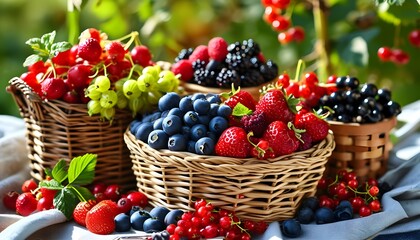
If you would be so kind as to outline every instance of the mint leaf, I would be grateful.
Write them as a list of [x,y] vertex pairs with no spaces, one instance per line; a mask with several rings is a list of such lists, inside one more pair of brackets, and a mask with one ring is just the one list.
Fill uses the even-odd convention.
[[65,180],[66,180],[68,176],[67,173],[66,165],[66,161],[62,159],[58,162],[57,162],[52,171],[52,177],[57,181],[61,183]]
[[75,208],[79,202],[77,196],[76,192],[73,189],[69,188],[63,188],[62,190],[55,195],[53,203],[56,209],[60,210],[66,217],[69,221],[72,217],[72,215]]
[[68,171],[68,176],[69,184],[78,184],[82,185],[86,184],[90,184],[93,180],[95,172],[94,172],[96,164],[97,156],[96,154],[89,154],[89,153],[82,156],[77,157],[72,160],[71,159],[70,165]]
[[35,63],[42,60],[42,57],[38,56],[40,55],[33,54],[29,56],[28,56],[25,61],[24,60],[23,66],[26,67],[30,66]]
[[68,42],[57,42],[59,43],[54,43],[51,45],[50,54],[52,54],[52,56],[56,56],[59,52],[63,52],[71,48],[73,46]]
[[252,110],[248,108],[244,105],[242,103],[238,102],[234,108],[232,112],[233,117],[234,116],[241,117],[243,116],[252,114]]
[[52,45],[53,44],[55,39],[56,33],[57,32],[53,31],[50,33],[44,34],[41,38],[41,42],[45,47],[45,49],[50,50]]
[[91,192],[88,188],[79,186],[72,186],[73,189],[76,193],[77,191],[77,196],[80,201],[85,201],[93,199],[95,199],[94,195]]
[[32,38],[28,40],[25,43],[30,46],[35,49],[35,48],[39,48],[38,49],[42,47],[40,46],[44,46],[43,45],[40,38]]
[[40,182],[39,185],[40,187],[44,187],[48,189],[59,190],[63,189],[64,187],[63,185],[54,179],[50,179],[52,180],[45,180]]

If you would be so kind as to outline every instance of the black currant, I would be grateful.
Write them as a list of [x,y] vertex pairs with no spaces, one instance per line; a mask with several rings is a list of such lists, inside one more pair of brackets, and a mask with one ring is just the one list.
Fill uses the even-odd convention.
[[371,97],[367,97],[364,99],[363,100],[362,104],[367,106],[371,109],[372,109],[376,106],[376,102],[375,98]]
[[357,115],[360,115],[362,117],[367,116],[369,114],[370,110],[370,109],[366,104],[362,104],[358,106],[357,111]]
[[360,91],[357,89],[353,89],[351,90],[347,90],[345,93],[345,99],[346,103],[353,104],[358,103],[360,101],[361,97]]
[[367,84],[363,84],[360,90],[361,95],[365,98],[368,97],[376,97],[378,90],[377,86],[375,84],[369,83],[365,83]]
[[344,123],[348,123],[352,122],[352,117],[348,114],[342,114],[337,116],[337,121],[343,122]]
[[345,81],[345,86],[348,88],[353,89],[357,89],[359,86],[360,80],[359,82],[358,78],[354,77],[347,77]]
[[397,102],[390,100],[384,107],[383,112],[385,117],[387,118],[391,117],[396,116],[401,113],[401,107]]
[[338,77],[336,80],[336,85],[337,89],[345,89],[346,87],[346,82],[345,84],[347,77],[348,76],[340,76],[342,77]]
[[371,111],[370,112],[366,117],[369,123],[370,122],[375,123],[381,121],[383,118],[381,112],[380,113],[379,109],[376,108]]
[[386,104],[390,101],[391,101],[391,91],[387,89],[383,88],[382,88],[378,90],[377,95],[377,101],[385,105]]

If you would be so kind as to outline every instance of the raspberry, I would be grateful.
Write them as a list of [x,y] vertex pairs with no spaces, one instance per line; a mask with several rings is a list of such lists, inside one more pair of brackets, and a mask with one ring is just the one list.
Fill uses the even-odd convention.
[[208,44],[208,54],[210,58],[215,60],[218,61],[223,61],[225,58],[228,52],[227,47],[228,47],[228,43],[221,37],[215,37],[210,40]]
[[100,44],[96,39],[92,38],[88,38],[80,43],[78,47],[78,56],[81,58],[90,62],[97,62],[99,59],[102,53],[102,48]]
[[268,124],[265,117],[264,113],[260,111],[256,111],[250,115],[246,115],[241,118],[241,123],[243,124],[244,128],[247,132],[253,132],[255,137],[261,137],[263,134]]
[[191,61],[183,59],[173,64],[171,68],[171,71],[176,75],[180,74],[181,75],[180,79],[186,82],[193,78],[194,73]]
[[208,47],[204,45],[201,45],[197,46],[189,57],[189,59],[192,63],[193,62],[199,59],[200,60],[205,61],[207,64],[209,61],[209,56]]

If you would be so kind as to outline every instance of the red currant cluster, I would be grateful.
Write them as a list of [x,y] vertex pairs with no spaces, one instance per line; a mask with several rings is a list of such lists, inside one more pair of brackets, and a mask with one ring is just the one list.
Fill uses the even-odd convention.
[[248,220],[241,221],[234,213],[223,209],[217,209],[210,203],[203,199],[200,199],[194,202],[194,211],[185,212],[178,221],[177,224],[172,224],[168,225],[166,230],[169,232],[171,240],[176,240],[185,238],[190,239],[206,239],[215,238],[221,236],[228,240],[242,240],[251,239],[251,234],[260,234],[264,233],[268,226],[267,222],[261,221],[257,222]]
[[304,75],[303,81],[295,80],[291,80],[289,75],[286,73],[279,75],[276,84],[283,87],[288,95],[292,95],[296,98],[301,98],[303,99],[302,103],[305,108],[311,109],[317,105],[320,98],[326,94],[329,94],[336,91],[335,82],[336,76],[330,76],[327,81],[327,84],[323,84],[319,82],[317,75],[313,72],[309,72]]
[[96,201],[99,202],[103,200],[111,200],[117,203],[119,208],[123,209],[122,213],[130,210],[133,204],[140,207],[144,208],[148,206],[148,200],[147,196],[143,193],[138,191],[129,191],[124,194],[119,184],[113,184],[107,185],[103,183],[96,183],[91,187],[91,191],[94,196]]
[[287,44],[293,41],[300,42],[304,40],[305,34],[304,29],[299,26],[291,26],[290,18],[284,14],[286,9],[290,4],[290,0],[261,0],[262,4],[265,8],[263,18],[275,31],[279,32],[278,37],[278,41],[282,44]]
[[321,178],[318,183],[318,191],[317,193],[320,207],[325,207],[333,209],[341,203],[339,202],[346,200],[350,202],[354,213],[358,213],[360,217],[368,216],[375,212],[381,211],[381,203],[378,198],[379,192],[378,180],[371,178],[364,182],[359,182],[355,172],[346,170],[339,170],[335,177],[335,179],[327,177]]
[[[410,60],[410,55],[405,51],[399,48],[392,48],[385,46],[379,48],[377,54],[380,60],[384,61],[385,62],[392,62],[396,64],[402,65],[407,64]],[[409,42],[415,47],[420,47],[420,29],[417,29],[413,30],[409,33],[408,38]]]

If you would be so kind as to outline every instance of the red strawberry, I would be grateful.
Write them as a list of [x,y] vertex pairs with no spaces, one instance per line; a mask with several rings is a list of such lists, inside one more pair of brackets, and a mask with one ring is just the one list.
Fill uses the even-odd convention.
[[221,37],[213,37],[208,43],[208,53],[210,58],[215,60],[218,61],[223,61],[228,53],[227,47],[228,49],[228,43]]
[[78,56],[81,58],[90,62],[97,62],[99,59],[102,53],[102,48],[98,40],[97,40],[93,38],[89,38],[84,40],[78,45]]
[[275,121],[270,123],[267,128],[262,138],[267,141],[268,141],[269,145],[273,150],[276,157],[278,156],[290,154],[296,151],[300,144],[297,131],[294,129],[291,123],[287,124],[281,121]]
[[294,120],[294,116],[295,114],[293,110],[295,106],[298,101],[298,99],[286,97],[284,93],[281,89],[272,89],[265,93],[259,101],[256,106],[256,110],[264,112],[266,118],[269,123],[273,122],[278,120],[286,123]]
[[73,212],[73,218],[75,222],[82,226],[86,226],[86,216],[89,211],[95,206],[97,202],[94,200],[88,200],[90,201],[85,201],[79,202]]
[[238,127],[230,127],[224,131],[219,138],[218,142],[216,144],[215,149],[215,153],[220,156],[236,157],[241,158],[245,158],[249,156],[251,145],[249,141],[248,143],[247,135],[246,131],[242,128]]
[[307,134],[309,134],[312,140],[312,142],[317,142],[321,141],[327,137],[329,129],[329,124],[320,116],[319,116],[312,112],[300,112],[296,115],[294,123],[296,127],[297,128],[301,129],[305,129]]
[[249,92],[242,90],[241,91],[239,87],[236,91],[233,87],[232,91],[228,93],[223,93],[222,92],[221,97],[225,99],[224,103],[233,109],[239,103],[243,104],[245,106],[249,109],[253,111],[255,111],[256,107],[256,102],[255,100]]
[[110,200],[103,200],[96,205],[89,211],[87,212],[86,219],[86,226],[89,231],[93,233],[102,235],[111,234],[115,229],[115,224],[114,220],[115,216],[119,214],[118,207],[116,203]]
[[34,196],[31,192],[26,192],[21,194],[20,194],[16,201],[16,209],[17,213],[23,216],[27,216],[34,212],[37,208],[37,206],[38,202]]

